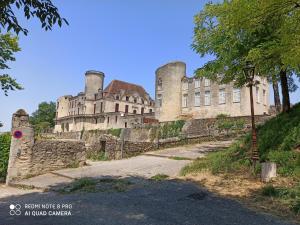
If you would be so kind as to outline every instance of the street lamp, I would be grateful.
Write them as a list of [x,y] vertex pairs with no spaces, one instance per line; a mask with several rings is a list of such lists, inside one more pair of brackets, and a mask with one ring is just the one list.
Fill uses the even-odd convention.
[[251,112],[252,132],[252,156],[253,166],[255,169],[256,163],[259,159],[259,156],[257,146],[257,136],[255,124],[254,108],[253,95],[253,88],[257,83],[258,85],[258,81],[255,81],[255,66],[253,66],[250,62],[246,62],[246,65],[243,70],[244,74],[246,78],[247,83],[247,87],[249,87],[250,93],[250,98]]

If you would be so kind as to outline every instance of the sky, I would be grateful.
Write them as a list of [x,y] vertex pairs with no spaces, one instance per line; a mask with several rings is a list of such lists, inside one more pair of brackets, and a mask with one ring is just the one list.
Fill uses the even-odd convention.
[[[142,85],[150,95],[154,97],[155,70],[160,66],[174,60],[184,61],[187,65],[187,74],[191,76],[195,70],[207,62],[211,57],[200,58],[191,48],[194,27],[193,18],[195,14],[201,10],[207,1],[199,0],[86,0],[65,0],[61,1],[55,0],[53,2],[59,9],[60,14],[68,20],[70,26],[56,27],[51,31],[46,32],[42,30],[39,22],[35,19],[29,21],[19,16],[21,24],[29,30],[28,36],[19,35],[19,43],[22,50],[16,54],[16,61],[10,64],[11,68],[8,72],[23,86],[25,90],[9,92],[7,97],[0,91],[0,121],[5,124],[0,131],[10,131],[12,114],[20,108],[24,109],[30,114],[36,110],[40,102],[47,101],[55,101],[60,96],[69,94],[74,95],[84,90],[84,73],[88,70],[97,70],[105,73],[105,87],[113,78]],[[299,99],[300,93],[299,89],[291,95],[291,102],[295,103]],[[273,99],[271,90],[270,100]]]

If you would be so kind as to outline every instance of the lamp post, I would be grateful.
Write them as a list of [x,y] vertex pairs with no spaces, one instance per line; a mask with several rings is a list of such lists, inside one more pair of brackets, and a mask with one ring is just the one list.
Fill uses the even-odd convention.
[[247,87],[249,87],[250,95],[251,114],[252,134],[252,157],[251,157],[253,164],[253,168],[255,168],[256,164],[256,163],[259,159],[259,156],[257,146],[257,136],[255,124],[254,108],[253,91],[253,87],[259,83],[255,81],[255,68],[250,62],[246,62],[246,65],[243,70],[244,74],[246,78],[247,83]]

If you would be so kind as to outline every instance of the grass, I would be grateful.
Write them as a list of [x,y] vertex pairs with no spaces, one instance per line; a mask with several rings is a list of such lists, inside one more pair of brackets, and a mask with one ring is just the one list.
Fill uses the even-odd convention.
[[169,157],[169,159],[178,160],[191,160],[191,158],[182,157],[176,156],[171,156],[173,157]]
[[123,192],[127,190],[132,184],[130,181],[122,179],[116,179],[106,178],[98,179],[86,178],[82,178],[77,180],[71,184],[66,186],[61,189],[57,191],[63,194],[76,193],[83,193],[92,192],[90,193],[99,192]]
[[169,176],[165,174],[157,174],[151,177],[151,179],[155,181],[161,181],[166,180]]
[[[300,151],[295,149],[300,147],[300,103],[293,107],[289,113],[283,113],[271,119],[257,128],[258,138],[258,148],[261,162],[275,162],[277,165],[277,172],[279,176],[276,180],[288,180],[288,182],[276,186],[268,185],[261,188],[258,194],[265,201],[259,200],[257,204],[267,204],[263,202],[269,200],[290,209],[289,210],[300,216]],[[217,176],[223,176],[227,174],[233,177],[239,175],[249,180],[253,183],[260,173],[261,169],[259,165],[254,170],[251,170],[251,137],[249,133],[234,142],[228,149],[222,151],[209,153],[206,157],[195,160],[181,170],[181,175],[186,176],[190,174],[196,175],[202,173],[208,172]],[[222,183],[215,185],[221,187]]]
[[107,161],[108,159],[105,154],[105,152],[90,152],[87,156],[87,158],[93,161]]

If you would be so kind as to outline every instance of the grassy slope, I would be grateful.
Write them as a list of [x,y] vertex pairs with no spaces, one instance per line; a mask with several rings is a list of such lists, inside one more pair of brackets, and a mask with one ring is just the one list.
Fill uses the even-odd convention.
[[[300,145],[300,104],[296,104],[289,114],[281,114],[276,117],[269,120],[263,125],[258,127],[258,147],[261,161],[269,161],[276,162],[278,167],[278,173],[283,176],[290,176],[300,180],[300,152],[293,149]],[[204,169],[209,169],[213,173],[236,172],[241,172],[248,171],[251,164],[251,136],[248,134],[235,142],[230,148],[224,151],[209,154],[207,158],[197,160],[183,169],[182,173],[185,174],[200,171]],[[261,168],[257,168],[258,172]]]
[[[283,113],[268,121],[263,125],[258,127],[258,147],[261,161],[269,161],[277,163],[277,171],[279,175],[279,179],[288,179],[292,185],[288,186],[274,187],[266,186],[267,191],[263,189],[260,195],[267,197],[269,196],[274,197],[281,201],[281,203],[286,203],[296,214],[300,214],[300,153],[299,149],[300,141],[300,104],[296,104],[293,108],[290,113],[286,114]],[[209,171],[214,174],[242,175],[249,174],[251,166],[251,136],[248,134],[235,142],[232,146],[226,150],[219,152],[211,153],[205,158],[197,159],[182,170],[182,175],[193,174],[197,174],[204,170]],[[255,171],[258,175],[260,171],[260,167],[258,166]],[[267,192],[271,189],[271,194]]]

